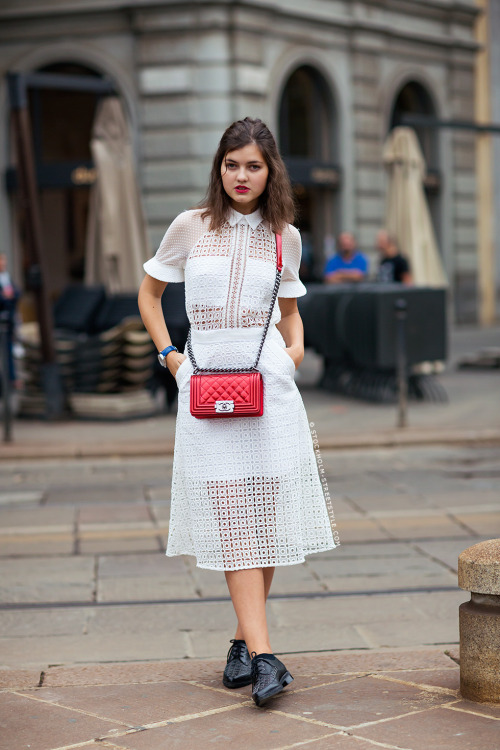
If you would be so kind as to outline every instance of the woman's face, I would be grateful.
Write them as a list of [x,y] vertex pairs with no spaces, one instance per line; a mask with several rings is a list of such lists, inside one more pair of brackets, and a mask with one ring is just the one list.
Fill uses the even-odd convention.
[[224,189],[230,200],[231,206],[237,211],[244,214],[249,214],[257,210],[259,199],[266,187],[269,170],[261,152],[257,145],[251,143],[239,149],[226,153],[221,165],[221,176]]

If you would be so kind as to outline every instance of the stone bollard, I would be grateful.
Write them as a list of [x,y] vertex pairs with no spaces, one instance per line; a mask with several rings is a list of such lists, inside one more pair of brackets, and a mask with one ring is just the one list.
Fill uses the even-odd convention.
[[460,692],[463,698],[477,702],[487,702],[500,703],[500,539],[493,539],[476,544],[463,551],[458,557],[458,586],[471,592],[471,600],[460,605],[459,612],[460,640]]

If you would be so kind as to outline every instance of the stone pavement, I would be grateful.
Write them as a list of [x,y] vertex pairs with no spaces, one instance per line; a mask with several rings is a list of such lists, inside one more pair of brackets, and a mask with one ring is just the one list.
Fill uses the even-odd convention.
[[[19,423],[12,452],[1,452],[0,474],[0,749],[58,750],[75,747],[195,749],[202,746],[282,750],[293,747],[366,749],[379,747],[488,750],[499,746],[500,708],[464,702],[458,693],[458,607],[469,595],[456,587],[457,554],[481,540],[500,536],[499,478],[500,473],[498,373],[447,373],[451,404],[412,405],[410,413],[411,435],[406,446],[393,429],[394,407],[362,404],[304,388],[309,417],[316,429],[341,543],[335,551],[309,557],[306,564],[278,569],[268,607],[272,644],[297,679],[265,709],[256,709],[247,690],[229,692],[219,682],[235,621],[222,573],[196,569],[191,558],[166,558],[172,457],[166,450],[175,416],[123,425]],[[29,429],[28,452],[21,450]]]
[[[5,666],[33,665],[44,669],[48,664],[102,661],[217,657],[226,652],[234,621],[223,573],[196,569],[193,558],[165,558],[164,551],[168,530],[171,457],[163,459],[114,459],[0,464],[0,598],[0,646]],[[408,646],[458,642],[457,606],[468,597],[456,587],[457,554],[478,541],[500,535],[500,509],[498,501],[499,448],[427,447],[321,452],[341,544],[333,551],[310,556],[305,564],[278,568],[268,607],[275,651],[286,652],[347,648]]]
[[51,667],[41,674],[31,669],[3,675],[4,692],[0,695],[2,710],[0,747],[6,750],[69,750],[73,748],[103,748],[122,750],[204,750],[208,747],[238,750],[286,750],[299,747],[314,750],[376,750],[381,747],[408,750],[493,750],[499,746],[500,706],[478,705],[461,699],[458,692],[459,673],[454,649],[436,647],[343,652],[287,657],[287,664],[296,679],[285,691],[259,710],[254,706],[248,687],[229,692],[219,682],[223,661],[160,662],[76,667]]
[[198,748],[202,744],[259,750],[295,747],[344,748],[398,747],[413,750],[430,745],[448,750],[494,748],[499,729],[500,709],[467,703],[458,696],[458,605],[469,597],[456,586],[458,552],[483,539],[500,535],[498,488],[500,453],[496,445],[400,447],[321,452],[342,544],[334,551],[309,557],[304,565],[279,568],[268,607],[273,646],[296,676],[295,682],[265,710],[259,712],[249,699],[248,689],[231,693],[221,686],[220,677],[235,622],[222,573],[198,570],[190,558],[166,558],[163,553],[168,526],[171,458],[7,462],[0,464],[0,581],[0,649],[2,656],[0,708],[0,747],[46,750],[91,746],[118,748]]

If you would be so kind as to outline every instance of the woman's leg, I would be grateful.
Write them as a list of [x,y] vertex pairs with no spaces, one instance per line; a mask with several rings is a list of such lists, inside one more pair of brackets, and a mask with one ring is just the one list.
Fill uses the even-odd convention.
[[265,608],[267,595],[272,578],[272,574],[267,573],[267,587],[265,571],[270,569],[257,568],[235,571],[226,571],[225,576],[232,601],[238,620],[237,636],[245,640],[249,653],[272,653],[269,638]]
[[[264,580],[265,598],[267,602],[267,600],[271,586],[275,570],[275,567],[269,567],[263,568]],[[239,620],[238,621],[237,627],[235,635],[235,639],[240,640],[244,640],[243,632]]]

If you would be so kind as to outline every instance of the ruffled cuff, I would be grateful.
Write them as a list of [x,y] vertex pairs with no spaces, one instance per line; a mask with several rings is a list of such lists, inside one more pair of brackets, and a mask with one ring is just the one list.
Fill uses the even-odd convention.
[[184,269],[176,266],[169,266],[161,263],[154,257],[143,264],[143,268],[148,275],[158,280],[166,282],[184,282]]
[[278,292],[278,297],[291,298],[295,298],[303,296],[307,293],[307,290],[303,283],[299,280],[292,280],[288,281],[281,281],[280,286]]

